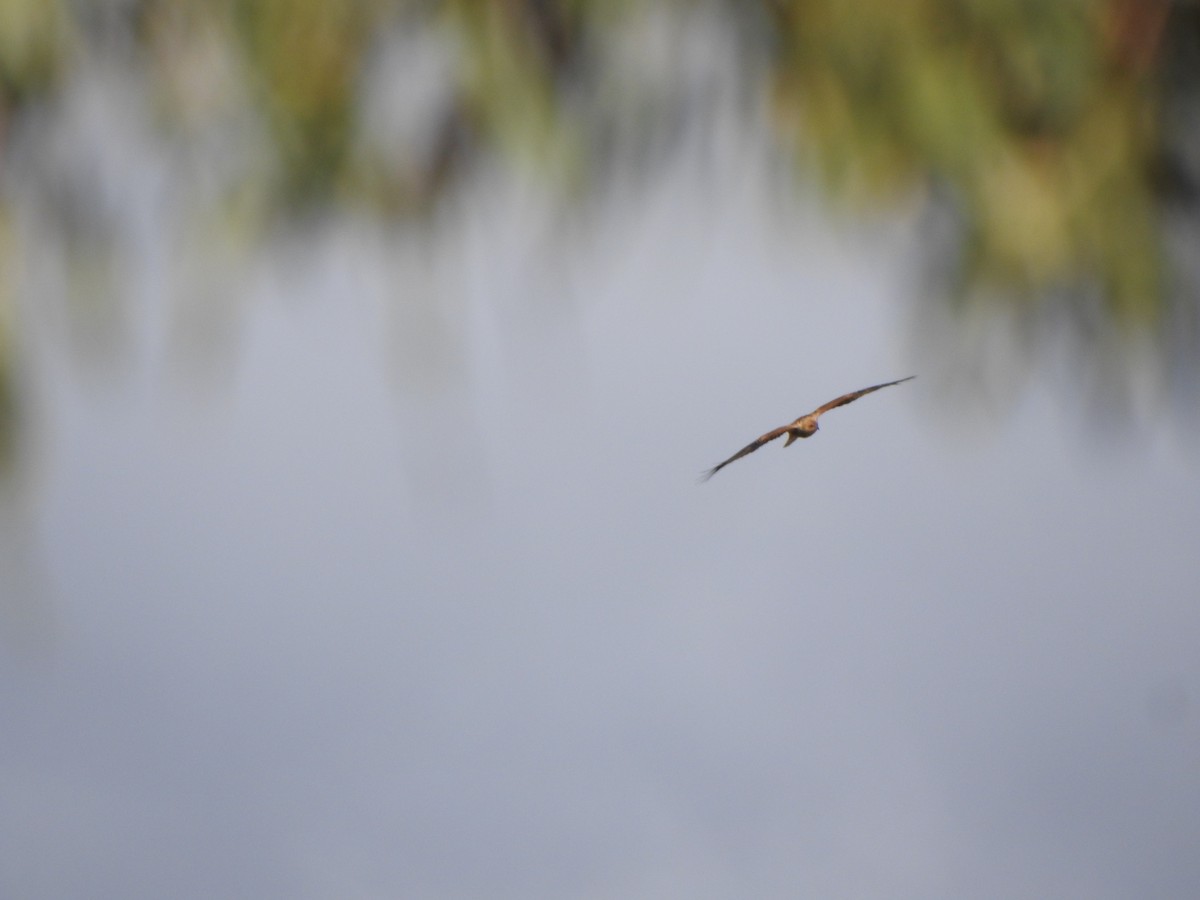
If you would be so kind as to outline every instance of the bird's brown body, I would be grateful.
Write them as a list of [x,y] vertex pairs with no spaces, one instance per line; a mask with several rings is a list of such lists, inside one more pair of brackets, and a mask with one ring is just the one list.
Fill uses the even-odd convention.
[[797,439],[809,437],[819,430],[816,416],[812,414],[799,418],[786,428],[787,438],[785,442],[785,447]]
[[849,403],[864,395],[888,386],[897,385],[916,377],[909,376],[902,379],[869,387],[843,395],[798,418],[789,424],[775,429],[762,435],[753,442],[702,475],[702,480],[706,480],[728,464],[752,452],[767,443],[786,434],[785,448],[798,439],[810,437],[819,430],[818,419],[824,413],[830,410]]

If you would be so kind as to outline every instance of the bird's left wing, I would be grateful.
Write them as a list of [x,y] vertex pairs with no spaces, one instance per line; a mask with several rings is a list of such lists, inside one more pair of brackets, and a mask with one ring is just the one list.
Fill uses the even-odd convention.
[[785,425],[764,434],[729,458],[703,473],[700,480],[705,481],[712,477],[715,473],[727,465],[756,450],[765,444],[781,436],[787,432],[789,426]]

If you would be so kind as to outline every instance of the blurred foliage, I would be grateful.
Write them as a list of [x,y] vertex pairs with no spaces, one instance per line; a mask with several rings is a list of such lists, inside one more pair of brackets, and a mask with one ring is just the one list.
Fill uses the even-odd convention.
[[75,42],[74,23],[61,0],[0,0],[0,82],[3,92],[3,106],[6,111],[23,102],[36,102],[40,94],[53,86],[68,64],[69,53]]
[[[1172,328],[1175,353],[1196,354],[1195,340],[1178,340],[1180,327],[1196,331],[1194,293],[1169,266],[1165,231],[1175,219],[1196,220],[1199,17],[1194,4],[1161,0],[681,0],[319,0],[115,0],[92,4],[47,0],[0,0],[0,185],[19,177],[8,151],[21,132],[107,59],[134,71],[148,90],[163,144],[192,159],[198,206],[253,235],[300,211],[320,212],[336,205],[369,209],[386,218],[426,220],[463,186],[481,161],[500,159],[552,181],[573,198],[614,170],[612,156],[632,131],[638,146],[655,142],[654,131],[676,128],[696,95],[712,86],[661,83],[689,78],[687,68],[664,65],[670,42],[629,39],[656,16],[679,24],[699,14],[717,21],[761,107],[774,143],[850,211],[935,209],[954,225],[935,246],[940,277],[935,293],[960,310],[983,298],[1037,318],[1086,310],[1090,327],[1156,333]],[[0,331],[0,386],[12,384],[12,356]],[[12,419],[13,399],[3,399],[0,418]]]
[[961,288],[970,289],[982,283],[1026,296],[1072,283],[1097,282],[1116,319],[1153,322],[1162,296],[1161,238],[1153,176],[1161,152],[1161,83],[1154,78],[1168,6],[1157,2],[1099,3],[1083,0],[995,2],[924,0],[902,4],[883,2],[778,4],[787,64],[781,68],[776,99],[783,120],[793,124],[801,152],[811,158],[830,188],[865,204],[918,187],[939,188],[960,215],[962,226]]

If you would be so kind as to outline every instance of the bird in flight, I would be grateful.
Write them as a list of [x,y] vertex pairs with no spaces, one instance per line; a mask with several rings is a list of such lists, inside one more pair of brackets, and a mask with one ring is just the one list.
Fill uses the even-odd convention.
[[787,435],[786,447],[799,438],[807,438],[819,431],[818,418],[825,412],[852,402],[862,396],[886,387],[899,384],[917,377],[910,376],[901,379],[864,388],[838,397],[824,404],[813,411],[798,418],[789,424],[777,428],[762,435],[754,441],[727,459],[702,474],[701,480],[706,481],[722,468],[781,436]]

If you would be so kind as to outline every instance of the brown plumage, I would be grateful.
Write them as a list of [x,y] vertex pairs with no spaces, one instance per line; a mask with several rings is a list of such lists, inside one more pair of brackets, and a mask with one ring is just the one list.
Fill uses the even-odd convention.
[[811,437],[819,428],[817,419],[825,412],[852,402],[862,396],[885,387],[896,385],[912,379],[917,376],[909,376],[895,381],[879,384],[842,395],[828,402],[809,413],[798,418],[789,424],[775,429],[764,434],[729,458],[703,473],[700,480],[706,480],[728,464],[756,450],[765,444],[785,434],[789,436],[784,446],[789,446],[795,439]]

